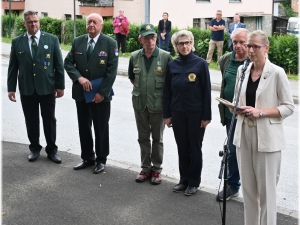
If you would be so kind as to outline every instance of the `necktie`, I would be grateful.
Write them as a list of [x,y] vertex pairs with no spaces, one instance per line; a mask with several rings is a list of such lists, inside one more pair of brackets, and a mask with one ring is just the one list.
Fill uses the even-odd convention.
[[89,61],[90,56],[93,50],[93,44],[92,46],[93,42],[93,40],[92,38],[89,42],[89,46],[86,53],[87,53],[87,60]]
[[36,54],[38,46],[37,45],[36,41],[35,40],[35,36],[31,36],[32,42],[31,46],[32,54],[33,59],[34,58]]

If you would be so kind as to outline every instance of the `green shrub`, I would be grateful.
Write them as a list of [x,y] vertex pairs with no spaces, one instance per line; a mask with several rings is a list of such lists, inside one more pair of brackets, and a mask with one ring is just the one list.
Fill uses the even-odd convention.
[[[269,57],[270,61],[279,66],[284,68],[287,73],[298,74],[298,40],[297,36],[283,35],[281,36],[269,36],[270,46]],[[71,44],[74,38],[74,20],[62,20],[46,17],[40,19],[41,30],[51,33],[57,36],[62,44]],[[208,51],[211,34],[211,30],[201,30],[197,27],[185,28],[193,33],[194,37],[195,54],[205,59]],[[139,31],[141,24],[130,24],[130,32],[126,38],[127,52],[132,52],[142,47],[138,41]],[[12,37],[15,37],[25,33],[26,29],[23,23],[23,17],[12,15]],[[115,39],[113,23],[113,20],[105,20],[102,32],[110,37]],[[76,19],[76,36],[86,34],[86,23],[85,19]],[[2,15],[2,37],[8,37],[8,23],[9,19],[8,15]],[[224,36],[223,54],[229,51],[228,46],[228,38],[226,30]],[[169,48],[170,53],[174,56],[175,52],[170,41]],[[180,29],[173,27],[170,33],[171,36]],[[217,49],[215,49],[213,56],[214,61],[217,59]],[[155,30],[157,31],[157,26],[155,26]]]
[[269,37],[270,43],[270,48],[268,56],[271,62],[285,69],[286,72],[294,74],[298,74],[298,57],[299,59],[298,50],[298,38],[294,35],[278,35],[280,36],[275,36]]
[[[2,15],[2,37],[9,37],[8,31],[9,27],[9,15]],[[11,17],[11,37],[13,37],[13,29],[15,25],[15,19],[19,16],[17,16],[14,14],[12,14]]]
[[50,33],[58,37],[60,42],[61,42],[61,32],[62,20],[50,18],[51,17],[43,17],[45,18],[40,18],[40,28],[42,31]]

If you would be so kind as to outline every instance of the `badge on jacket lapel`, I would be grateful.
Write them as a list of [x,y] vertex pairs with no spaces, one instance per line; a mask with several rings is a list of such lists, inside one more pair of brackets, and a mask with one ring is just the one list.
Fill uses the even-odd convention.
[[48,49],[48,45],[44,45],[44,49]]
[[158,65],[156,68],[155,70],[154,68],[155,73],[160,75],[163,74],[164,71],[163,70],[162,66]]
[[50,54],[46,54],[46,58],[50,58]]
[[190,73],[188,76],[189,81],[191,82],[195,82],[196,78],[196,74],[194,73]]
[[105,60],[100,60],[100,64],[105,64]]

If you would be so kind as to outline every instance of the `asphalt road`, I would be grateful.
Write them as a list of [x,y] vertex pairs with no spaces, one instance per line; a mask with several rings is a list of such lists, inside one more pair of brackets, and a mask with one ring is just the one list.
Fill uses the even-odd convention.
[[[131,92],[132,86],[126,77],[118,76],[113,88],[116,96],[113,96],[110,124],[110,152],[108,165],[115,165],[120,166],[124,169],[137,172],[139,171],[140,156],[135,121],[131,101]],[[299,169],[298,156],[299,156],[298,129],[299,113],[298,104],[293,115],[287,118],[284,122],[285,135],[287,139],[287,149],[282,152],[282,162],[281,175],[277,190],[277,203],[279,212],[298,217],[298,179]],[[220,184],[218,177],[221,159],[218,155],[219,150],[221,150],[226,138],[225,128],[220,123],[217,101],[212,100],[212,123],[208,125],[203,142],[203,164],[201,190],[211,193],[215,195]],[[71,87],[72,83],[66,74],[66,84],[65,95],[62,99],[57,99],[56,113],[57,123],[57,143],[59,150],[71,153],[77,155],[78,160],[74,165],[81,161],[77,123],[76,110],[74,101],[71,97]],[[8,62],[8,58],[2,57],[1,81],[2,91],[2,140],[12,142],[28,144],[28,140],[26,134],[25,123],[19,98],[17,94],[17,103],[10,102],[7,97],[6,82],[6,78]],[[172,130],[166,128],[164,134],[164,153],[163,172],[164,178],[172,178],[174,183],[179,178],[177,150]],[[45,147],[45,142],[42,125],[41,128],[41,144]],[[220,94],[216,91],[212,91],[212,99]],[[132,174],[132,180],[133,182],[136,174]],[[28,153],[28,149],[23,149],[24,153]],[[241,197],[236,199],[241,202]],[[26,157],[24,157],[24,163],[26,163]]]

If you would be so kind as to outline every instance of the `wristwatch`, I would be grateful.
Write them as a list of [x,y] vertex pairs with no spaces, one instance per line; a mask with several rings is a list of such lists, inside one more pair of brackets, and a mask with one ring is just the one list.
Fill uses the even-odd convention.
[[259,117],[263,117],[263,113],[261,108],[260,110],[259,115]]

